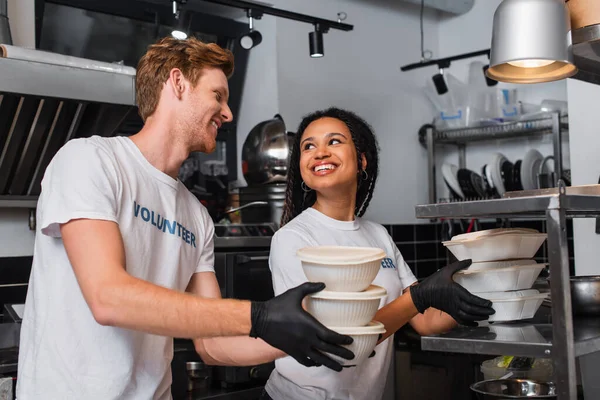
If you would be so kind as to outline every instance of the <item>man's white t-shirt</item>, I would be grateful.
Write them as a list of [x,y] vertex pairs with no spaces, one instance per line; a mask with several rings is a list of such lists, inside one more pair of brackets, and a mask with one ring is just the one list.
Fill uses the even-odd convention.
[[[276,232],[272,240],[269,263],[271,269],[275,296],[307,281],[300,262],[295,253],[302,247],[330,245],[369,247],[382,248],[388,254],[381,264],[381,268],[373,283],[387,289],[387,297],[381,300],[380,308],[399,297],[404,289],[413,284],[416,280],[390,236],[383,226],[360,218],[350,221],[339,221],[329,217],[310,207]],[[275,400],[378,400],[382,397],[393,353],[393,342],[391,338],[376,346],[376,355],[356,367],[344,369],[339,373],[324,367],[304,367],[289,356],[275,361],[276,368],[272,373],[266,385],[266,391]]]
[[71,140],[59,150],[45,172],[37,210],[38,229],[20,339],[17,393],[18,400],[44,399],[51,400],[171,399],[171,362],[173,354],[173,338],[97,324],[81,292],[61,239],[60,225],[75,219],[92,219],[112,221],[118,224],[124,243],[127,271],[130,275],[170,289],[184,292],[194,272],[214,271],[213,237],[214,226],[207,211],[183,184],[153,167],[130,139],[125,137],[104,138],[95,137]]

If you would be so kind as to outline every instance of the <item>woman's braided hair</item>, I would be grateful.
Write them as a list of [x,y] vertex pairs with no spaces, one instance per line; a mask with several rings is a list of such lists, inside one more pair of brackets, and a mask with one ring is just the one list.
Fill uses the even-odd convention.
[[[337,119],[345,123],[351,134],[357,153],[357,172],[358,186],[356,196],[355,216],[361,217],[365,213],[372,198],[378,174],[378,144],[372,129],[369,124],[353,112],[332,107],[327,109],[314,112],[305,116],[301,122],[296,133],[290,154],[288,168],[286,194],[281,221],[281,227],[287,223],[306,209],[314,204],[316,200],[316,194],[314,190],[305,192],[302,187],[302,179],[300,169],[300,141],[303,134],[309,124],[319,119],[328,117]],[[366,173],[362,172],[362,153],[366,158],[367,162]]]

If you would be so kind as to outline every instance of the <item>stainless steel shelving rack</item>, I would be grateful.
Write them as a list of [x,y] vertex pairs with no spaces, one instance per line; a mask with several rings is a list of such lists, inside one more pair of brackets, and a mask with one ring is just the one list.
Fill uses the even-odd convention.
[[[499,355],[508,355],[538,357],[551,357],[553,361],[559,400],[577,400],[576,373],[576,357],[586,358],[589,362],[591,355],[596,366],[600,355],[600,321],[596,319],[579,319],[573,320],[571,308],[569,261],[566,227],[566,218],[600,216],[600,196],[567,194],[563,185],[556,194],[531,197],[510,198],[441,204],[420,205],[416,207],[416,217],[424,219],[482,217],[507,218],[516,217],[537,218],[542,217],[546,219],[548,237],[547,241],[551,280],[550,288],[552,307],[550,324],[492,324],[490,328],[458,328],[446,334],[423,337],[421,342],[423,350]],[[526,329],[536,335],[523,335],[520,339],[514,339],[490,335],[488,329],[514,329],[514,333],[522,332]]]
[[426,134],[426,142],[428,165],[429,202],[432,204],[438,201],[436,190],[436,176],[435,153],[438,146],[444,144],[452,144],[457,146],[459,151],[459,168],[466,168],[466,145],[473,142],[536,136],[549,134],[553,135],[554,169],[557,180],[562,176],[563,169],[562,160],[562,140],[563,132],[568,129],[568,116],[561,116],[558,111],[527,120],[516,121],[493,125],[443,130],[428,128]]

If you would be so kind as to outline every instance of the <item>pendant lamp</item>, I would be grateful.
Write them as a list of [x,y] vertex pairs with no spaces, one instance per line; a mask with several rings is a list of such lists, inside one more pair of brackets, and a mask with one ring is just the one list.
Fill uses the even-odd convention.
[[494,15],[490,62],[490,66],[486,74],[490,78],[498,81],[514,83],[534,83],[554,81],[570,77],[576,73],[577,69],[573,63],[572,44],[569,11],[563,0],[504,0],[498,7]]

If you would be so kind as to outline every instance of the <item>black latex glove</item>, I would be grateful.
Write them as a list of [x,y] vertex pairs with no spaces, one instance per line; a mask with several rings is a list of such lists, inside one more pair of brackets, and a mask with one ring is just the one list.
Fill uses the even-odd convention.
[[449,265],[439,270],[424,280],[419,284],[410,287],[410,291],[413,302],[418,311],[422,314],[428,307],[433,307],[447,313],[460,324],[470,326],[476,326],[475,321],[484,320],[496,312],[491,308],[492,302],[474,295],[458,284],[453,281],[452,276],[458,271],[471,265],[471,260],[462,260]]
[[265,302],[251,302],[251,327],[250,336],[260,338],[272,346],[278,348],[295,359],[301,364],[308,367],[324,365],[336,371],[342,371],[342,366],[322,352],[330,353],[349,360],[354,359],[354,354],[349,350],[339,345],[350,345],[353,340],[350,336],[342,335],[328,329],[302,308],[302,300],[306,295],[320,291],[325,288],[325,284],[307,282]]

